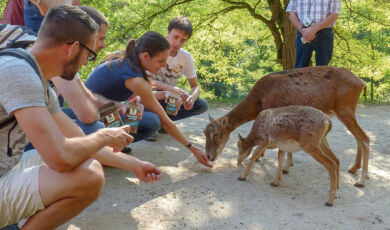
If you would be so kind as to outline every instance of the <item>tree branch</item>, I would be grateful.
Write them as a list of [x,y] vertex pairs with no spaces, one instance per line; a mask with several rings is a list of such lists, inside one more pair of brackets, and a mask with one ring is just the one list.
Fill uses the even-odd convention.
[[348,0],[343,0],[345,4],[345,5],[349,11],[361,17],[368,19],[369,21],[377,23],[384,26],[390,26],[390,24],[387,24],[371,18],[372,17],[367,16],[352,9],[351,2],[349,6],[348,4]]
[[219,11],[208,14],[208,17],[203,20],[204,21],[200,23],[193,28],[197,28],[201,26],[206,23],[214,22],[217,18],[224,14],[228,13],[237,9],[241,9],[246,8],[243,6],[232,6],[225,8]]
[[243,7],[241,8],[246,8],[251,15],[252,16],[256,19],[258,19],[265,23],[266,25],[270,24],[270,21],[268,20],[264,17],[258,14],[256,14],[255,9],[256,8],[252,8],[248,3],[244,2],[239,2],[228,0],[221,0],[224,2],[228,3],[232,5],[238,5]]
[[345,41],[348,49],[348,52],[350,52],[350,50],[349,41],[344,37],[334,28],[333,29],[334,33],[341,39]]
[[127,34],[132,30],[134,30],[136,26],[141,25],[144,27],[149,26],[153,21],[156,17],[170,10],[171,8],[194,1],[195,0],[183,0],[179,1],[175,1],[171,4],[161,10],[154,13],[145,19],[143,19],[135,23],[134,26],[131,27],[125,31],[123,32],[126,34]]

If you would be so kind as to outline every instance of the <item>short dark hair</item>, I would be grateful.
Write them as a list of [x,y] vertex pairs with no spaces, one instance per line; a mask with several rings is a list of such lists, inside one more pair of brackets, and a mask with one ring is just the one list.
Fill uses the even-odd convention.
[[42,39],[46,40],[46,45],[55,45],[66,42],[71,41],[79,41],[83,43],[87,43],[90,39],[92,34],[98,32],[98,25],[90,18],[86,12],[77,7],[68,5],[62,5],[60,6],[51,8],[45,17],[43,21],[40,29],[38,32],[38,36],[37,41]]
[[177,29],[184,30],[189,37],[188,37],[189,39],[192,35],[192,25],[190,21],[187,17],[183,16],[179,16],[171,20],[168,26],[168,32],[169,32],[173,29]]
[[80,6],[80,9],[86,12],[99,26],[99,27],[103,24],[107,26],[109,25],[108,21],[103,14],[96,9],[92,7],[88,6]]

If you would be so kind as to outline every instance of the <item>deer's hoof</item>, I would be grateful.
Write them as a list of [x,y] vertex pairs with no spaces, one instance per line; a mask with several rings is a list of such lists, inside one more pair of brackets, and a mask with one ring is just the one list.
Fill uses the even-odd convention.
[[333,205],[333,203],[327,202],[326,201],[325,206],[332,207]]
[[354,184],[355,187],[359,187],[360,188],[364,187],[364,184],[358,182]]
[[275,182],[270,183],[270,185],[274,187],[278,187],[279,184],[274,183]]
[[356,174],[357,170],[357,169],[352,168],[347,171],[352,174]]
[[283,170],[283,172],[282,170],[283,174],[288,174],[290,172],[287,170]]
[[238,179],[238,180],[243,181],[247,180],[246,179],[246,177],[241,177],[241,175]]

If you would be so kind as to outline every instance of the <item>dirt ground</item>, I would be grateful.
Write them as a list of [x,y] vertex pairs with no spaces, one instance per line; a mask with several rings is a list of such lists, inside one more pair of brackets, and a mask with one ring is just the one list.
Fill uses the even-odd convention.
[[[355,176],[347,172],[354,161],[356,150],[356,143],[350,133],[337,119],[333,117],[333,128],[327,137],[331,148],[340,160],[340,186],[334,207],[323,206],[328,199],[329,179],[326,169],[303,151],[294,154],[294,165],[288,174],[283,176],[279,187],[269,186],[276,174],[277,162],[277,150],[268,150],[264,158],[256,164],[245,182],[236,180],[243,169],[236,166],[237,149],[236,145],[238,132],[246,137],[253,122],[245,124],[233,132],[225,148],[215,163],[214,168],[209,169],[197,164],[194,157],[183,147],[166,134],[159,134],[157,142],[143,142],[131,144],[133,156],[155,163],[163,172],[163,178],[155,184],[140,183],[130,172],[105,167],[106,183],[100,198],[81,214],[60,228],[69,230],[84,229],[208,229],[321,229],[390,229],[390,131],[390,106],[367,106],[359,105],[357,112],[358,122],[371,139],[370,151],[369,174],[370,178],[363,189],[353,186],[360,176],[361,170]],[[198,146],[204,146],[205,140],[203,129],[209,121],[206,114],[177,123],[186,136]],[[210,114],[217,118],[230,111],[233,107],[210,108]]]

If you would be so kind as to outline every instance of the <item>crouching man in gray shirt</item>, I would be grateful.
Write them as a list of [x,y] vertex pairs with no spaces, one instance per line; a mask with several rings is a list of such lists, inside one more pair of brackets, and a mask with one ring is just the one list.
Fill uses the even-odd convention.
[[[17,120],[8,124],[0,129],[0,228],[25,220],[23,229],[54,229],[77,215],[98,197],[104,183],[104,175],[101,164],[107,165],[132,171],[142,182],[155,182],[160,178],[161,172],[152,164],[118,152],[132,142],[133,138],[128,134],[129,130],[128,126],[117,128],[102,129],[88,136],[84,136],[80,128],[63,113],[59,109],[58,102],[53,92],[48,86],[47,81],[55,76],[61,76],[70,81],[82,65],[86,65],[95,55],[94,49],[97,30],[97,26],[84,11],[72,6],[62,6],[51,9],[46,16],[39,32],[37,40],[27,53],[39,66],[42,78],[36,73],[29,63],[22,59],[10,56],[0,56],[0,124],[14,115]],[[29,156],[25,163],[21,158],[28,137],[36,149],[24,154]],[[34,161],[34,156],[39,159]]]

